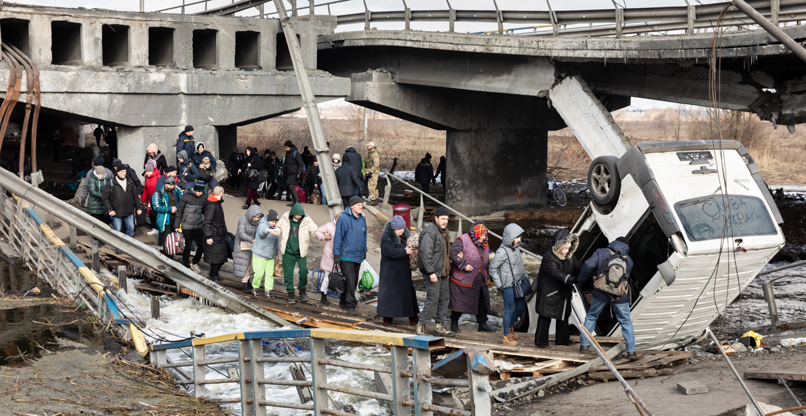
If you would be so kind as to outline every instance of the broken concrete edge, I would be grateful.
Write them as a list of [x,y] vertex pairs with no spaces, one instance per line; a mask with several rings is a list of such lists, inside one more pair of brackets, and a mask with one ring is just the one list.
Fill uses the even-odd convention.
[[364,203],[364,208],[368,210],[379,219],[386,221],[390,221],[390,217],[385,214],[378,209],[372,206],[365,204]]
[[[507,403],[526,396],[534,394],[541,390],[548,388],[583,374],[593,367],[603,365],[603,360],[600,358],[595,358],[572,370],[550,376],[534,379],[506,387],[492,392],[491,395],[498,403]],[[625,345],[620,343],[606,351],[607,358],[612,359],[625,351]]]

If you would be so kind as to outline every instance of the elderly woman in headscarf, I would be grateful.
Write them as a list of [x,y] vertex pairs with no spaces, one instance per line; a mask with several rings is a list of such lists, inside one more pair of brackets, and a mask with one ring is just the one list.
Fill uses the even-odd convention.
[[544,254],[538,274],[532,286],[536,285],[536,301],[538,318],[534,342],[540,348],[549,348],[549,329],[552,319],[556,319],[555,332],[555,345],[571,345],[568,319],[571,312],[570,304],[573,285],[582,268],[581,262],[573,256],[578,246],[578,236],[565,229],[560,229],[555,232],[553,239],[553,246]]
[[451,265],[449,291],[450,295],[451,329],[454,333],[460,332],[458,322],[462,314],[469,314],[476,315],[479,332],[490,332],[494,330],[487,325],[487,315],[490,310],[489,290],[487,285],[489,278],[489,261],[488,230],[481,220],[475,222],[469,231],[456,239],[450,248],[450,255]]
[[249,266],[252,260],[252,252],[251,247],[254,242],[258,226],[263,214],[262,210],[256,205],[252,205],[242,217],[238,221],[237,230],[234,241],[233,260],[233,277],[240,278],[243,284],[243,291],[248,294],[252,292],[252,287],[249,281],[252,276]]
[[[320,262],[320,269],[326,273],[332,272],[334,268],[333,245],[333,240],[336,228],[336,223],[341,213],[337,213],[331,222],[329,222],[319,227],[315,232],[315,236],[321,241],[325,241],[323,253]],[[330,304],[325,293],[328,288],[323,288],[320,301],[323,304]]]
[[381,248],[380,279],[378,293],[377,314],[383,317],[383,324],[392,325],[395,317],[407,317],[411,326],[418,323],[419,308],[416,297],[416,292],[412,279],[412,275],[409,262],[409,255],[414,254],[416,249],[405,247],[411,232],[407,228],[403,217],[397,215],[385,225],[381,241]]

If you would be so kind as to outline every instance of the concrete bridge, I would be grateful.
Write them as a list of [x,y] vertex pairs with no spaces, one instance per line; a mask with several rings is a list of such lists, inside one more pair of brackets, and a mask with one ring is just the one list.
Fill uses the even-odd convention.
[[[714,105],[709,98],[709,65],[712,55],[720,59],[722,87],[719,108],[756,112],[762,119],[789,126],[805,121],[803,62],[761,29],[724,33],[714,48],[714,33],[694,33],[704,24],[690,16],[709,16],[704,9],[687,9],[686,35],[623,37],[630,25],[618,23],[613,37],[511,36],[433,32],[368,30],[334,33],[337,24],[346,17],[311,15],[292,18],[317,100],[345,97],[349,101],[447,132],[448,182],[447,202],[470,215],[505,208],[523,208],[542,204],[545,198],[547,132],[570,126],[590,155],[618,153],[630,145],[608,113],[629,105],[631,96],[695,105]],[[194,124],[198,135],[217,156],[227,155],[236,144],[235,127],[299,109],[301,102],[278,20],[213,16],[266,1],[243,0],[230,6],[206,12],[206,16],[65,9],[6,5],[0,9],[0,36],[30,55],[42,71],[42,109],[52,117],[120,124],[120,153],[132,166],[138,166],[146,145],[154,140],[172,156],[172,143],[183,124]],[[775,14],[772,6],[766,13],[782,20],[795,20],[806,11],[806,1],[783,0],[788,16]],[[783,29],[796,40],[806,39],[806,27],[795,25]],[[406,22],[419,15],[410,11],[401,15]],[[5,81],[9,71],[0,71],[0,82]],[[507,14],[494,15],[500,24]],[[448,16],[465,16],[457,10]],[[733,13],[731,22],[742,21]]]

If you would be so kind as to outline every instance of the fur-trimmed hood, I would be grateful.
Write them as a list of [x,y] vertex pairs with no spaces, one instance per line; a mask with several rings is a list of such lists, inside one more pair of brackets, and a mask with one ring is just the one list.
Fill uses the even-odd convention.
[[[561,260],[565,260],[571,258],[578,246],[578,236],[565,229],[560,229],[555,232],[553,240],[552,252]],[[570,249],[567,256],[563,256],[560,251],[563,247],[570,246]]]
[[404,233],[402,238],[395,233],[391,226],[391,221],[385,224],[384,229],[384,233],[388,236],[390,241],[395,245],[407,241],[411,234],[409,230],[404,228]]

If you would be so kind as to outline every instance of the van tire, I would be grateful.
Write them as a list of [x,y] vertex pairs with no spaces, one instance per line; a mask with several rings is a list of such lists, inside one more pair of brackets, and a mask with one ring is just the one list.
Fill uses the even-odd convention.
[[590,166],[588,174],[588,186],[593,200],[599,204],[613,207],[616,203],[620,194],[620,177],[618,171],[617,164],[618,158],[614,156],[600,156],[593,160]]
[[516,319],[512,324],[513,327],[516,332],[527,332],[530,324],[530,319],[528,306],[521,315],[521,316]]

